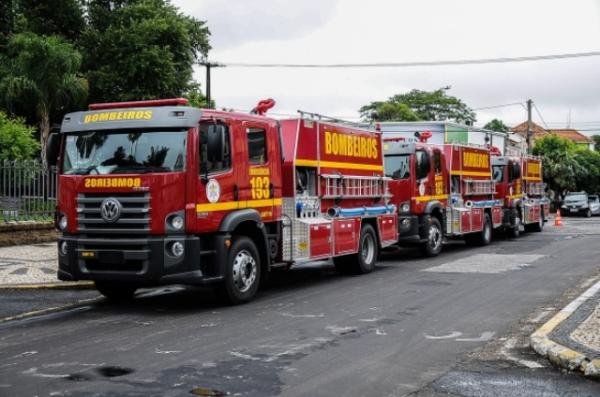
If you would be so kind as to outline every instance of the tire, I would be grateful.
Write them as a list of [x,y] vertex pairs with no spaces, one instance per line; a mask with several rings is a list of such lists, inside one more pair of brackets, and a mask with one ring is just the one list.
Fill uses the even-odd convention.
[[485,246],[490,244],[492,240],[493,225],[489,214],[485,213],[483,221],[483,227],[481,231],[476,233],[473,233],[465,235],[465,241],[468,245],[477,246]]
[[[506,233],[509,238],[518,238],[520,235],[520,230],[519,230],[521,223],[521,217],[517,216],[515,218],[515,223],[513,227],[507,228],[506,229]],[[520,215],[520,210],[517,210],[517,215]]]
[[366,223],[362,225],[359,242],[358,252],[355,254],[334,258],[334,264],[336,268],[340,273],[345,274],[351,273],[356,274],[364,274],[372,272],[377,261],[379,245],[374,228],[369,224]]
[[588,218],[592,217],[592,213],[590,209],[588,208],[585,214],[585,217]]
[[541,232],[543,231],[544,223],[544,219],[541,215],[540,218],[538,222],[531,224],[525,225],[525,230],[528,232]]
[[222,300],[226,303],[231,304],[240,304],[248,302],[254,298],[258,290],[261,279],[261,265],[259,252],[254,242],[249,238],[245,236],[234,236],[233,240],[228,256],[223,283],[217,287],[217,292]]
[[96,289],[104,296],[111,301],[120,302],[132,300],[137,289],[137,286],[128,284],[124,284],[105,282],[96,281],[95,284]]
[[423,256],[428,257],[435,257],[441,252],[442,248],[443,234],[440,222],[436,217],[430,217],[428,229],[426,234],[427,236],[427,242],[423,243],[420,248]]

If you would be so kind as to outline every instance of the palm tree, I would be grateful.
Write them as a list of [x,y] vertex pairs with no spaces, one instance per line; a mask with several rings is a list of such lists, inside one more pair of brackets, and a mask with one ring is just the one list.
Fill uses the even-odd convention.
[[0,100],[4,102],[8,110],[17,105],[30,110],[37,118],[40,131],[41,153],[45,161],[45,149],[50,129],[50,118],[51,112],[65,113],[68,107],[76,106],[84,101],[87,96],[88,87],[85,79],[78,77],[77,73],[81,64],[81,55],[68,43],[56,36],[39,36],[32,33],[21,33],[13,36],[8,44],[8,57],[7,74],[0,82]]

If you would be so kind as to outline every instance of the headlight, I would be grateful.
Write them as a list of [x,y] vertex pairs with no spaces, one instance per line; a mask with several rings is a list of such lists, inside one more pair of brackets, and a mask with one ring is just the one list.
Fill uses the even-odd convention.
[[171,254],[176,257],[179,257],[183,255],[184,251],[184,246],[181,242],[177,241],[171,244]]
[[410,205],[407,201],[406,203],[402,203],[400,207],[400,211],[406,213],[410,211]]
[[184,225],[184,221],[182,217],[178,215],[176,215],[172,217],[170,222],[171,226],[174,230],[180,230],[182,229]]
[[64,256],[68,254],[67,253],[68,246],[66,241],[62,241],[60,245],[60,254]]
[[65,231],[66,230],[68,225],[67,218],[65,215],[62,215],[59,220],[58,225],[58,226],[61,231]]

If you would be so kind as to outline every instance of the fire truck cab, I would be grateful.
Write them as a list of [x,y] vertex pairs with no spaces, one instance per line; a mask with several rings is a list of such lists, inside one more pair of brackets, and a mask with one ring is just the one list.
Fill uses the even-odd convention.
[[428,136],[425,131],[420,137],[421,142],[406,142],[401,138],[389,138],[384,140],[385,166],[386,176],[392,179],[389,184],[394,203],[398,209],[399,245],[419,245],[425,256],[435,256],[441,251],[443,239],[451,238],[463,238],[468,245],[485,245],[490,243],[493,229],[501,226],[502,216],[502,203],[494,198],[494,183],[491,177],[490,154],[486,148],[454,144],[436,145],[425,143]]
[[366,273],[374,269],[379,249],[396,242],[396,210],[391,204],[383,169],[381,135],[309,114],[280,122],[263,115],[275,103],[271,100],[260,101],[253,115],[188,107],[185,99],[162,100],[91,105],[90,110],[65,115],[60,134],[52,134],[48,146],[48,162],[59,170],[56,224],[62,234],[58,241],[59,261],[58,278],[62,280],[93,280],[101,293],[112,299],[129,299],[139,287],[167,284],[193,284],[216,283],[219,293],[233,304],[253,299],[261,281],[271,269],[319,259],[333,259],[337,269],[344,272]]

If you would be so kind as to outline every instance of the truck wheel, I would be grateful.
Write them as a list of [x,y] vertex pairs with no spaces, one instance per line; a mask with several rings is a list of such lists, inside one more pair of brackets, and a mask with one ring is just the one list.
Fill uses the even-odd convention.
[[443,235],[441,225],[438,219],[431,216],[427,232],[427,241],[420,246],[422,254],[426,257],[433,257],[438,255],[441,251],[442,247]]
[[255,243],[249,238],[245,236],[235,236],[233,240],[229,253],[225,271],[224,280],[223,284],[219,286],[218,291],[220,296],[227,302],[233,304],[239,304],[247,302],[254,298],[258,290],[261,277],[261,267],[260,258]]
[[544,225],[544,220],[542,216],[540,216],[540,218],[538,222],[531,224],[525,225],[525,230],[528,232],[542,232]]
[[521,223],[521,219],[518,215],[516,218],[515,216],[515,222],[514,226],[506,229],[507,234],[509,238],[518,238],[520,235],[520,230],[519,230]]
[[468,245],[479,246],[484,246],[490,244],[492,239],[493,226],[489,214],[485,213],[484,218],[483,228],[481,232],[469,234],[465,235],[465,241]]
[[133,299],[137,287],[133,285],[128,284],[124,284],[105,282],[96,281],[95,284],[96,289],[104,296],[108,299],[112,301],[127,301]]
[[339,272],[345,274],[349,273],[358,274],[364,274],[369,273],[374,269],[378,255],[378,243],[375,231],[371,225],[366,223],[362,225],[359,243],[358,251],[356,254],[334,258],[334,265]]

